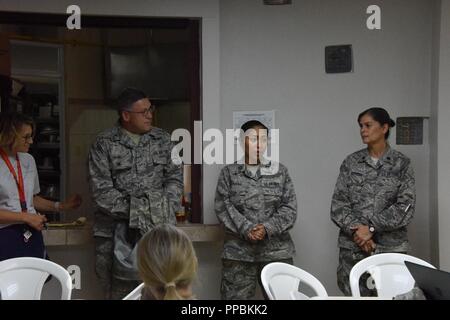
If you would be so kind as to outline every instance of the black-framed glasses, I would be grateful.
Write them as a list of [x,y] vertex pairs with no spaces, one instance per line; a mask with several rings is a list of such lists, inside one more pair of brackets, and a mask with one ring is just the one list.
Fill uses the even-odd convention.
[[135,111],[131,111],[125,110],[130,113],[135,113],[140,114],[145,117],[147,117],[152,114],[155,110],[155,106],[153,105],[150,106],[150,107],[142,111],[137,112]]

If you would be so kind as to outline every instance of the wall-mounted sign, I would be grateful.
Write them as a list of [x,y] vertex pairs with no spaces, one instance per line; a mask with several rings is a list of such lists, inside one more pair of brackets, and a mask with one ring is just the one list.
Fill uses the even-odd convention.
[[396,141],[397,145],[423,145],[423,117],[397,117],[397,122]]

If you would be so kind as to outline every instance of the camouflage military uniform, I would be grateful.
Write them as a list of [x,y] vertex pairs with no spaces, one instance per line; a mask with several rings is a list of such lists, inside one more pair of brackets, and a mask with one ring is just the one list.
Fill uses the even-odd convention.
[[[347,157],[342,164],[331,203],[331,219],[340,229],[338,244],[339,248],[338,285],[345,295],[351,295],[348,276],[353,265],[367,256],[353,240],[351,227],[361,224],[374,226],[375,232],[372,238],[376,244],[375,254],[385,252],[397,252],[406,253],[409,249],[407,234],[407,227],[413,216],[415,205],[415,185],[413,169],[409,159],[405,155],[388,147],[383,155],[375,165],[366,149],[360,150]],[[361,288],[366,294],[370,294],[365,286],[361,282]]]
[[[111,289],[112,297],[119,298],[128,288],[124,289],[128,280],[138,280],[135,262],[135,245],[142,235],[156,225],[163,223],[176,223],[175,213],[179,208],[183,190],[183,179],[181,165],[174,164],[171,159],[172,142],[168,133],[158,128],[153,128],[147,133],[141,136],[137,144],[117,125],[99,135],[89,151],[89,170],[92,193],[97,209],[95,214],[94,233],[96,240],[96,271],[106,290]],[[137,282],[129,282],[132,288]]]
[[392,299],[397,300],[427,300],[427,299],[424,292],[415,284],[415,285],[412,290],[409,291],[405,293],[397,295]]
[[[221,293],[223,299],[249,299],[255,294],[256,280],[263,265],[273,261],[283,261],[291,263],[295,250],[293,242],[288,232],[293,226],[297,215],[297,202],[294,187],[286,169],[283,165],[276,166],[266,163],[259,168],[255,176],[242,164],[232,164],[223,168],[218,181],[215,200],[215,211],[220,221],[224,224],[226,233],[222,258],[223,263]],[[264,225],[267,235],[262,241],[251,242],[248,237],[249,231],[259,223]]]

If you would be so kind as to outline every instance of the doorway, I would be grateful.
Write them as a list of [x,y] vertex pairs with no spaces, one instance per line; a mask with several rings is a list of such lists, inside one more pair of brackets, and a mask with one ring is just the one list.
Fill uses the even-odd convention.
[[[151,77],[143,78],[144,82],[152,82],[158,84],[144,89],[157,107],[154,124],[170,132],[177,128],[184,128],[190,131],[193,137],[194,122],[202,119],[201,105],[200,66],[200,27],[201,23],[200,19],[166,18],[141,18],[90,16],[83,16],[83,29],[73,31],[65,29],[66,15],[0,12],[0,33],[11,41],[21,41],[43,45],[61,46],[63,50],[64,82],[63,100],[57,105],[56,112],[62,120],[60,129],[62,142],[67,146],[61,157],[61,167],[67,168],[63,175],[62,183],[66,194],[77,192],[84,187],[87,177],[86,161],[88,148],[98,132],[104,127],[111,127],[117,118],[115,111],[109,107],[113,104],[114,88],[127,84],[119,81],[125,76],[117,77],[110,57],[117,57],[118,52],[129,62],[146,56],[151,58],[146,65],[155,72],[149,72]],[[189,221],[195,223],[202,223],[202,172],[201,165],[185,166],[185,182],[186,206],[190,212]],[[92,204],[87,201],[79,211],[86,213]],[[35,25],[34,21],[45,21],[45,25]],[[130,84],[138,87],[139,82]],[[89,198],[88,193],[84,198]],[[77,216],[65,219],[73,219]]]

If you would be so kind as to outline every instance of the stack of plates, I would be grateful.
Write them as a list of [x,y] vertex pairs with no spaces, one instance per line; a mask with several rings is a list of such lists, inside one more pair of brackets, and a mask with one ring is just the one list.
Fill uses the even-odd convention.
[[58,129],[57,129],[54,127],[49,125],[45,125],[40,131],[40,134],[43,135],[54,135],[59,133]]
[[40,165],[38,165],[38,169],[45,170],[54,170],[55,168],[53,164],[53,159],[50,157],[45,157]]

